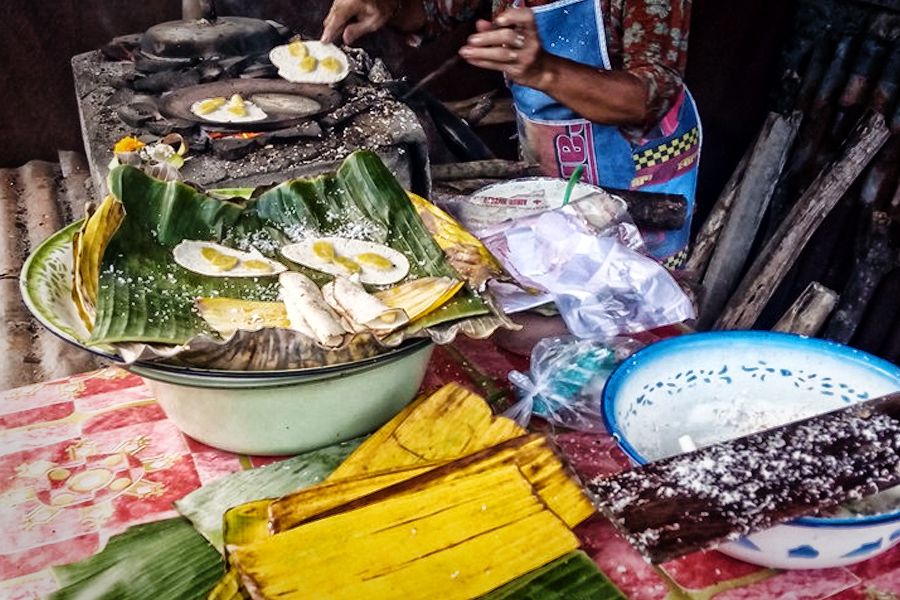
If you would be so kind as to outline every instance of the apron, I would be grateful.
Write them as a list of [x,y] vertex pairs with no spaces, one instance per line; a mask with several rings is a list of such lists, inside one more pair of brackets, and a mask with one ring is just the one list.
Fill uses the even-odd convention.
[[[568,178],[579,165],[585,167],[582,180],[602,187],[680,194],[688,200],[688,218],[680,230],[641,230],[649,251],[655,258],[679,262],[687,253],[697,180],[701,139],[700,121],[693,99],[685,88],[657,127],[635,145],[625,138],[616,126],[598,124],[583,119],[548,95],[531,88],[512,84],[511,90],[518,113],[519,131],[524,158],[539,164],[546,176]],[[532,7],[539,35],[547,52],[601,69],[611,70],[600,0],[558,0],[550,4]]]

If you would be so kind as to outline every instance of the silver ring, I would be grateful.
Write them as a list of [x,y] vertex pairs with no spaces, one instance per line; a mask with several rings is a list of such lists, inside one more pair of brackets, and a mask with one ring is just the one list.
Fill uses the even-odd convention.
[[519,48],[520,49],[524,47],[525,43],[525,36],[521,34],[517,34],[514,40],[513,45],[515,48]]

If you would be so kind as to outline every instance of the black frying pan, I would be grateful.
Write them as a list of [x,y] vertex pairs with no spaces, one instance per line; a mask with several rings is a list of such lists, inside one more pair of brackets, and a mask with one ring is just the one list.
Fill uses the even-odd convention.
[[[218,129],[260,131],[286,128],[317,115],[330,112],[341,104],[342,96],[328,85],[295,83],[272,79],[230,79],[178,89],[163,96],[160,102],[160,110],[165,116],[183,119]],[[267,114],[267,118],[257,121],[238,123],[223,123],[205,119],[193,113],[190,108],[195,102],[216,97],[230,98],[233,94],[240,94],[244,99],[254,102]],[[298,101],[305,105],[304,99],[314,100],[319,105],[315,108],[293,104]]]

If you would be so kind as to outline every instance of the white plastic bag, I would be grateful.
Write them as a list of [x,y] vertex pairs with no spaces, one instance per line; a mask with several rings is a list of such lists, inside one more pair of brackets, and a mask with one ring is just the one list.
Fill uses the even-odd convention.
[[544,338],[536,344],[532,352],[530,374],[511,371],[508,377],[517,390],[520,400],[503,414],[526,428],[533,413],[554,425],[566,428],[591,432],[605,432],[602,417],[601,394],[607,379],[618,363],[637,349],[640,344],[634,340],[623,338],[604,343],[567,336],[563,337]]

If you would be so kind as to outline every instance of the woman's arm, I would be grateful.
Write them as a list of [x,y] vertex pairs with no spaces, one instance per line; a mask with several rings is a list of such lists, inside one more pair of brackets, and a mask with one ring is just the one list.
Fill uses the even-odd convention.
[[[583,117],[594,122],[628,126],[643,126],[660,116],[652,113],[651,90],[657,90],[638,56],[629,60],[642,68],[627,68],[619,70],[603,70],[553,55],[543,50],[535,25],[533,13],[527,8],[506,10],[491,23],[482,20],[477,23],[478,33],[471,36],[459,53],[472,65],[504,72],[513,82],[545,92]],[[670,71],[666,66],[659,66],[657,70]]]
[[333,43],[341,39],[345,44],[350,45],[365,34],[374,32],[388,25],[405,32],[417,31],[423,28],[427,22],[423,0],[335,0],[324,22],[324,28],[321,41]]

